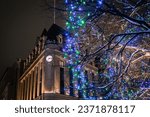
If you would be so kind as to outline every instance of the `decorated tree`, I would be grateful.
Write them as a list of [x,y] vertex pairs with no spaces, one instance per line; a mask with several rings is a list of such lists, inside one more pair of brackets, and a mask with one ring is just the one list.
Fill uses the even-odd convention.
[[[102,100],[103,99],[150,99],[150,97],[146,97],[141,95],[150,88],[150,6],[150,1],[146,0],[68,0],[62,1],[60,0],[58,6],[60,7],[55,7],[56,10],[64,14],[66,23],[66,29],[69,33],[66,33],[66,41],[65,45],[63,49],[64,57],[67,61],[67,66],[70,70],[73,75],[72,82],[72,86],[75,90],[79,92],[81,98],[86,99],[99,99],[100,96]],[[93,80],[92,82],[88,81],[87,76],[84,70],[85,65],[89,64],[90,62],[94,62],[96,67],[98,68],[97,72],[98,78]],[[88,96],[89,90],[95,91],[94,96]],[[53,7],[48,4],[49,8],[55,8]]]

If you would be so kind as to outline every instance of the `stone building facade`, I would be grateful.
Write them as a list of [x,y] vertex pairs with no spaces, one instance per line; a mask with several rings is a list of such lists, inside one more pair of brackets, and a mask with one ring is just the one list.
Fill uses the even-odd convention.
[[[72,85],[70,81],[72,76],[69,70],[66,66],[66,61],[63,56],[62,49],[65,39],[65,30],[55,24],[54,23],[48,31],[44,30],[42,34],[39,38],[34,49],[33,50],[25,60],[20,60],[20,63],[23,64],[21,69],[19,69],[23,72],[21,73],[19,79],[18,77],[17,95],[17,99],[20,100],[34,100],[38,99],[42,100],[49,99],[78,99],[80,98],[78,94],[79,93],[77,89],[72,89]],[[93,72],[93,76],[97,76],[96,75],[96,70],[98,69],[94,66],[89,64],[85,67],[85,71],[89,74],[89,72]],[[89,91],[87,95],[92,95]],[[91,77],[88,78],[91,79],[92,77],[91,75]]]

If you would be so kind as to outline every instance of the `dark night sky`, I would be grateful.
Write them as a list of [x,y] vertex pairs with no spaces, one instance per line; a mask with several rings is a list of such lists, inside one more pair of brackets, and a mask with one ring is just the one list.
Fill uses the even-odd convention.
[[[17,58],[23,58],[27,56],[29,52],[33,49],[35,41],[37,36],[40,36],[41,33],[44,28],[48,29],[51,25],[53,22],[53,18],[51,14],[50,16],[51,11],[46,11],[45,7],[43,5],[42,0],[1,0],[0,3],[0,51],[0,75],[7,66],[11,66],[16,59]],[[56,25],[59,21],[56,20]]]

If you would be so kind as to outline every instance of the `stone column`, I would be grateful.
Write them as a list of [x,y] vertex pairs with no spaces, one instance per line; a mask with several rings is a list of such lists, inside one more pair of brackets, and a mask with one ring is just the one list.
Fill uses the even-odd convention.
[[34,79],[35,75],[35,70],[33,68],[32,75],[32,88],[31,95],[32,93],[31,97],[32,101],[34,98],[34,81],[35,83]]
[[28,83],[28,100],[30,100],[31,95],[30,91],[31,93],[31,73],[29,74]]
[[29,100],[33,99],[32,98],[32,94],[33,96],[32,92],[32,88],[33,88],[32,84],[33,80],[33,71],[31,71],[30,78],[30,93],[29,91],[30,95]]
[[23,82],[22,94],[22,98],[24,101],[25,89],[25,81],[23,80],[22,84]]
[[36,78],[37,68],[35,66],[34,71],[34,80],[33,85],[34,83],[33,89],[34,87],[33,94],[33,100],[36,96]]
[[41,67],[41,63],[38,63],[38,72],[37,70],[38,74],[37,85],[37,96],[39,96],[40,86],[40,73]]
[[29,92],[28,94],[29,86],[29,75],[27,75],[26,80],[26,100],[28,100],[28,96]]

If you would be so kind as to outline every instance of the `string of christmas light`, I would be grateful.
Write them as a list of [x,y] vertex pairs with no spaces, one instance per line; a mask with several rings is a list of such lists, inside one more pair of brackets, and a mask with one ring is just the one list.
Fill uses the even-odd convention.
[[[134,74],[131,75],[133,76],[127,76],[130,74],[126,74],[122,77],[124,78],[119,78],[119,76],[115,77],[118,73],[117,74],[118,69],[117,65],[120,60],[114,57],[115,54],[116,56],[117,50],[113,50],[112,52],[106,52],[102,54],[100,58],[101,58],[100,62],[99,62],[101,66],[98,68],[100,69],[99,76],[101,82],[99,82],[99,87],[101,87],[100,85],[104,86],[108,84],[114,80],[114,78],[118,79],[118,81],[116,81],[109,86],[111,87],[99,88],[98,90],[99,94],[101,94],[103,98],[101,99],[132,99],[138,96],[145,90],[150,87],[150,83],[148,79],[148,74],[147,75],[146,77],[145,73],[150,73],[149,72],[149,67],[146,67],[144,63],[145,62],[141,63],[141,67],[139,69],[144,70],[142,71],[138,71],[144,74],[140,76],[139,75],[136,79]],[[123,66],[126,66],[126,61],[128,61],[129,57],[127,56],[132,56],[131,55],[135,49],[140,49],[138,48],[130,46],[131,48],[128,47],[128,49],[124,51],[124,54],[122,58],[123,60]],[[130,66],[134,67],[135,71],[137,68],[137,62],[139,65],[138,61],[132,65]],[[142,51],[137,57],[140,55],[141,57]],[[130,71],[132,71],[131,68]],[[144,56],[143,54],[142,56]],[[136,43],[135,44],[136,46]],[[127,52],[127,55],[126,54]],[[144,79],[141,79],[142,78]],[[135,80],[132,80],[133,79]]]
[[[150,75],[148,75],[150,71],[149,67],[145,64],[146,62],[146,57],[143,57],[146,55],[142,54],[145,52],[138,54],[134,57],[133,61],[134,59],[135,63],[131,63],[130,67],[130,71],[126,72],[126,74],[115,83],[117,84],[112,85],[112,91],[111,88],[108,92],[106,89],[101,89],[98,91],[105,93],[105,95],[103,95],[103,99],[133,99],[141,94],[148,89],[149,89],[150,85],[149,79],[150,77]],[[127,64],[126,62],[131,56],[131,55],[135,50],[131,49],[133,48],[137,48],[141,47],[145,49],[147,49],[146,46],[142,45],[141,42],[144,42],[144,38],[142,37],[147,37],[146,41],[148,40],[149,34],[141,35],[136,37],[129,42],[128,45],[132,48],[125,49],[124,52],[122,59],[122,69],[124,69]],[[102,68],[104,68],[103,72],[100,75],[104,78],[109,80],[109,82],[112,78],[112,73],[114,76],[118,74],[117,73],[113,71],[117,71],[117,67],[116,67],[118,63],[121,59],[116,59],[118,58],[113,59],[116,61],[111,60],[111,56],[115,57],[113,56],[115,55],[109,55],[108,57],[104,58],[103,57]],[[128,24],[125,30],[126,33],[130,33],[143,31],[145,30],[141,27],[135,26],[131,24]],[[132,36],[128,36],[121,41],[120,44],[124,45]],[[148,17],[147,16],[149,15],[145,15],[145,19],[143,15],[143,20],[148,20],[148,22],[150,21]],[[111,68],[109,72],[108,68],[111,66],[109,65],[112,64],[112,70]],[[138,60],[138,57],[144,59],[140,59],[142,60],[136,62],[136,60]],[[113,51],[116,55],[117,52],[114,52],[117,50],[113,50]],[[113,64],[111,63],[115,63],[117,64]],[[108,55],[108,53],[105,54]],[[110,60],[112,61],[110,62],[109,62]],[[117,40],[118,42],[118,37]],[[134,72],[135,69],[135,74]],[[136,19],[138,19],[137,17]],[[104,54],[103,56],[105,56]],[[138,73],[137,71],[138,69]],[[147,72],[147,76],[146,74]],[[140,15],[139,16],[140,18]],[[137,56],[137,59],[136,58]]]
[[85,74],[84,66],[79,65],[81,57],[80,52],[80,46],[79,41],[80,43],[80,38],[79,31],[84,31],[84,29],[86,25],[86,18],[90,16],[92,14],[91,10],[90,12],[84,12],[85,7],[86,9],[86,4],[89,3],[96,3],[94,4],[98,7],[102,4],[102,0],[65,0],[66,8],[67,12],[68,20],[66,23],[66,26],[69,33],[66,33],[66,44],[64,48],[63,49],[64,54],[64,58],[67,59],[67,63],[69,70],[70,68],[73,74],[73,78],[71,82],[73,83],[73,89],[75,94],[74,95],[84,99],[91,99],[93,98],[89,97],[88,90],[89,85],[87,76]]
[[[135,79],[135,76],[139,78],[141,77],[143,78],[146,76],[140,76],[134,75],[134,69],[138,67],[137,63],[132,64],[129,72],[120,78],[118,74],[124,70],[128,60],[133,52],[133,50],[128,48],[124,50],[124,53],[118,57],[113,56],[117,54],[118,50],[116,49],[109,53],[110,52],[103,52],[102,55],[99,55],[101,58],[99,62],[100,66],[98,72],[98,76],[99,78],[97,83],[90,82],[87,77],[85,73],[84,67],[79,64],[82,57],[82,54],[80,48],[80,44],[81,38],[80,32],[85,32],[86,24],[87,26],[87,21],[92,24],[88,18],[92,16],[97,9],[101,8],[103,4],[103,0],[65,0],[66,7],[68,20],[67,19],[66,26],[69,33],[66,34],[66,44],[63,50],[64,54],[64,58],[66,58],[68,66],[68,68],[72,70],[73,75],[73,79],[72,81],[75,95],[78,96],[80,95],[82,99],[98,99],[97,96],[101,96],[102,98],[100,99],[131,99],[136,96],[137,96],[142,92],[144,91],[143,88],[149,88],[150,86],[150,85],[149,81],[136,79],[135,81],[129,79]],[[124,33],[129,33],[133,32],[144,31],[144,29],[134,25],[128,24],[126,28],[125,30],[124,28]],[[142,38],[142,36],[138,36],[128,43],[128,46],[138,47],[141,42]],[[133,36],[126,36],[122,41],[116,39],[116,42],[120,41],[120,44],[125,45],[129,40]],[[144,72],[146,68],[145,67],[141,67],[139,72]],[[94,92],[92,93],[96,96],[89,96],[89,92]],[[146,22],[150,18],[144,18]],[[93,9],[92,9],[87,6],[93,6]],[[108,86],[109,82],[111,85]],[[102,87],[106,85],[106,86],[108,87]],[[140,65],[142,66],[142,62]],[[134,60],[136,57],[135,55]],[[133,73],[131,73],[132,70]]]

